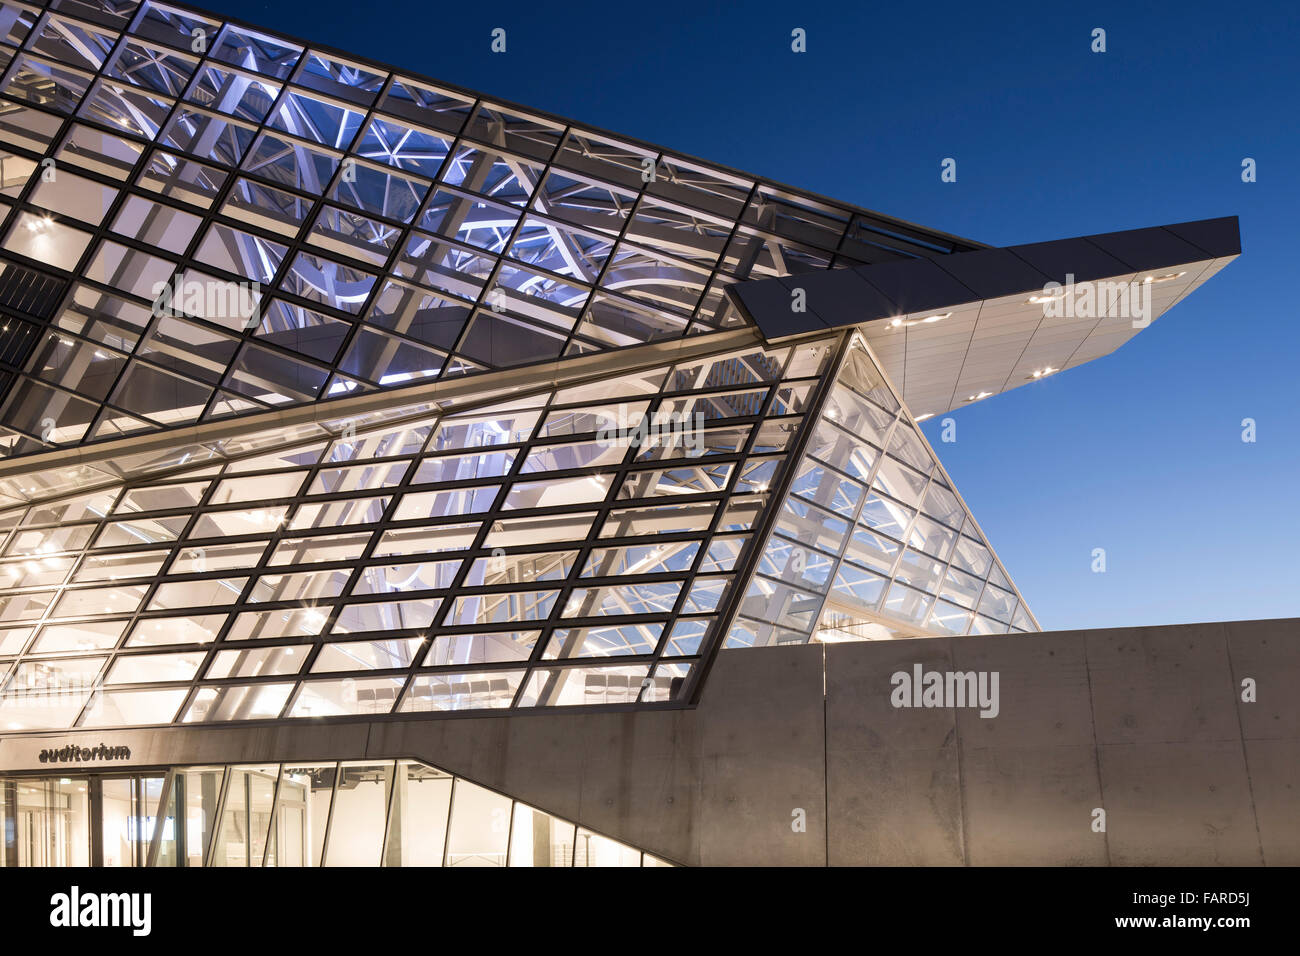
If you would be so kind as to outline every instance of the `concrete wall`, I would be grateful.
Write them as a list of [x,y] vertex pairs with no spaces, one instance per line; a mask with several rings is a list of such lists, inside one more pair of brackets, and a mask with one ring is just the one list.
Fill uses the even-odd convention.
[[[804,646],[722,652],[695,710],[403,721],[173,729],[147,732],[84,731],[0,739],[0,769],[35,769],[38,749],[66,741],[131,745],[133,765],[415,756],[676,862],[711,865],[1144,865],[1298,865],[1300,852],[1300,619],[986,637]],[[893,708],[891,675],[920,663],[926,671],[998,671],[1000,713],[989,720],[973,709]],[[1256,680],[1258,702],[1241,702],[1241,681]],[[1106,811],[1106,831],[1092,830],[1095,808]],[[807,820],[802,833],[791,827],[797,811]]]

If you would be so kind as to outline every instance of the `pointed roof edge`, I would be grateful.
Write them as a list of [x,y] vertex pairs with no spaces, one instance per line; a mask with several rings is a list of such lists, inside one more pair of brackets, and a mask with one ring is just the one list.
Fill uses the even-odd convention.
[[[1132,274],[1188,263],[1233,257],[1241,253],[1238,217],[1231,216],[996,248],[990,247],[931,258],[899,261],[735,283],[726,290],[732,302],[767,340],[875,321],[911,313],[938,310],[1008,295],[1031,294],[1052,282],[1087,281]],[[801,288],[816,308],[795,314],[790,307],[792,293]]]

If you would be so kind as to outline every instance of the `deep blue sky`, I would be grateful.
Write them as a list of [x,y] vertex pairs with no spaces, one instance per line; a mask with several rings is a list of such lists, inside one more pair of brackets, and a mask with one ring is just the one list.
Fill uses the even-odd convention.
[[[1300,616],[1299,423],[1296,233],[1300,144],[1300,13],[1281,4],[1068,4],[1058,11],[1033,2],[993,10],[985,3],[815,4],[513,3],[428,3],[411,0],[206,0],[209,9],[987,243],[1004,245],[1228,215],[1240,216],[1244,255],[1193,296],[1112,356],[955,413],[958,442],[940,445],[938,419],[926,431],[1012,576],[1046,629]],[[940,183],[939,162],[950,155],[958,160],[958,183]],[[489,52],[490,30],[508,30],[508,53]],[[1108,53],[1089,52],[1092,28],[1106,28]],[[790,52],[792,28],[807,30],[808,53]],[[1242,158],[1258,161],[1258,182],[1241,183]],[[1245,416],[1259,422],[1256,444],[1240,441]],[[1106,548],[1108,572],[1091,573],[1091,552]]]

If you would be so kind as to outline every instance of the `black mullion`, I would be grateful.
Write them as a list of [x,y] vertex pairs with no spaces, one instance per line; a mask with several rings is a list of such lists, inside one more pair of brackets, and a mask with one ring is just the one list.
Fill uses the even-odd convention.
[[[359,334],[369,312],[374,302],[382,292],[387,281],[397,277],[396,264],[403,252],[411,234],[432,196],[436,194],[440,179],[436,177],[427,177],[412,173],[421,180],[429,179],[429,187],[424,198],[419,204],[408,223],[388,223],[396,226],[398,231],[391,250],[377,277],[375,285],[363,306],[357,313],[335,354],[335,361],[325,388],[317,401],[321,400],[328,394],[328,390],[342,375],[341,365]],[[366,131],[373,122],[376,113],[397,80],[399,72],[385,67],[379,67],[379,70],[388,74],[380,94],[376,96],[374,102],[367,112],[365,119],[354,136],[353,147],[359,147]],[[444,172],[447,163],[452,159],[460,133],[468,124],[475,110],[471,109],[462,123],[461,130],[454,134],[447,134],[451,140],[446,158],[438,171],[439,177]],[[391,116],[395,120],[401,122],[403,117]],[[322,203],[328,193],[328,189],[322,197]],[[390,117],[390,114],[382,113],[383,117]],[[344,157],[352,154],[351,149]],[[438,379],[442,378],[440,368]],[[340,163],[340,172],[344,164]],[[418,287],[419,283],[411,283]],[[399,170],[405,174],[406,170]],[[368,211],[364,215],[371,215]],[[304,51],[304,63],[306,54]],[[355,158],[361,159],[360,155]],[[444,351],[450,353],[449,349]]]
[[[529,439],[524,440],[505,474],[500,477],[500,487],[491,507],[483,514],[471,546],[461,552],[464,556],[450,586],[446,589],[448,596],[440,605],[427,629],[429,636],[426,649],[411,665],[408,678],[399,695],[398,701],[404,701],[416,678],[418,665],[427,657],[433,642],[440,634],[457,595],[465,591],[464,582],[477,559],[485,556],[484,549],[486,538],[493,524],[502,516],[504,503],[521,473],[522,465],[527,459],[533,438],[549,412],[555,388],[549,387],[536,393],[546,396],[538,415],[537,423],[531,426]],[[530,658],[539,653],[538,648],[544,644],[550,632],[550,625],[564,592],[562,580],[556,583],[557,597],[546,619],[535,622],[536,627],[522,627],[517,629],[526,630],[537,629],[541,631]],[[512,708],[526,683],[529,673],[526,662],[518,662],[524,669],[524,675],[511,702]],[[425,446],[426,455],[437,430],[446,419],[442,419],[430,434]],[[501,586],[506,589],[499,593],[519,592],[518,586]],[[589,509],[577,509],[570,513],[580,514]],[[570,569],[570,577],[578,567],[575,561],[575,567]],[[525,219],[522,213],[516,227]],[[551,588],[525,590],[551,590]]]
[[[592,283],[583,311],[589,315],[592,301],[601,289],[601,284],[606,278],[610,264],[614,261],[615,254],[626,236],[628,229],[644,199],[648,182],[642,177],[641,185],[634,198],[627,216],[621,225],[616,236],[611,240],[609,254]],[[583,317],[581,313],[570,330],[560,353],[561,359],[565,356],[582,324]],[[561,155],[564,144],[573,133],[570,125],[556,152],[556,156]],[[655,170],[663,160],[663,150],[655,150]],[[624,187],[602,181],[602,185],[607,185],[616,190]],[[554,160],[547,170],[547,176],[554,167]]]
[[[300,669],[293,675],[295,687],[287,697],[280,716],[284,717],[295,703],[311,673],[311,669],[326,643],[332,643],[329,639],[334,624],[353,596],[352,592],[374,555],[379,542],[390,527],[428,445],[446,417],[441,415],[428,417],[435,419],[419,448],[410,455],[407,467],[398,484],[383,490],[392,495],[357,559],[349,559],[351,572],[318,633],[310,636],[310,648]],[[312,478],[324,467],[347,467],[348,461],[335,463],[329,459],[330,451],[346,438],[337,434],[322,453],[313,467]],[[393,712],[401,701],[407,685],[404,683],[395,698],[389,713]],[[407,671],[409,676],[415,665],[424,655],[418,648]],[[300,495],[300,500],[291,513],[295,513],[304,503],[305,495]],[[439,605],[439,611],[443,610],[449,599],[443,598]],[[432,622],[425,630],[431,633],[434,627]],[[385,90],[392,81],[391,75],[386,82]],[[305,482],[302,488],[310,488],[310,483]],[[273,553],[273,549],[268,549],[267,556]],[[276,542],[284,539],[281,535]]]
[[[525,439],[506,473],[500,477],[500,487],[489,509],[482,513],[472,544],[461,552],[463,557],[450,585],[446,588],[447,596],[441,602],[425,631],[427,635],[424,650],[413,658],[407,676],[390,713],[395,713],[400,705],[405,702],[419,671],[419,667],[427,657],[445,622],[458,594],[463,592],[466,579],[477,558],[483,556],[484,542],[493,524],[500,516],[503,505],[528,456],[524,453],[529,446],[529,440]],[[553,389],[548,388],[543,392],[546,396],[537,421],[530,429],[530,436],[536,433],[547,412]],[[431,431],[423,450],[426,455],[438,429],[452,416],[441,417]],[[545,622],[537,622],[542,632],[538,640],[539,645],[545,637]],[[520,687],[526,683],[528,672],[523,662],[517,662],[526,669]],[[530,630],[535,628],[518,628]]]
[[[827,370],[813,396],[804,409],[798,431],[786,449],[786,464],[781,470],[779,478],[769,490],[769,506],[758,515],[751,530],[750,542],[733,569],[732,587],[715,610],[714,632],[701,647],[699,665],[689,677],[684,697],[688,697],[692,705],[698,704],[707,675],[725,639],[723,631],[736,617],[743,599],[742,583],[750,581],[757,568],[760,554],[773,527],[780,507],[792,483],[796,464],[803,455],[813,430],[809,423],[817,421],[835,379],[834,370],[838,368],[849,345],[851,337],[842,333],[829,343],[833,349]],[[749,437],[752,443],[756,431]]]
[[[42,109],[38,112],[60,117],[60,124],[56,134],[52,136],[44,151],[36,160],[37,164],[0,224],[10,220],[16,224],[23,211],[30,209],[43,209],[30,202],[31,196],[42,180],[44,159],[50,158],[57,176],[58,166],[53,154],[66,137],[67,133],[75,119],[75,111],[65,116],[54,111]],[[48,323],[38,326],[38,343],[23,363],[24,369],[18,370],[15,379],[26,378],[25,368],[33,362],[43,334],[53,328],[58,315],[71,293],[74,283],[59,276],[59,281],[66,281],[63,294],[51,313],[52,317]],[[6,421],[18,390],[11,387],[0,404],[0,421]],[[20,55],[15,55],[13,62],[0,78],[0,91],[6,87],[6,81],[17,67]],[[49,447],[49,443],[7,424],[5,426],[38,444]],[[4,255],[17,264],[33,261],[20,254],[5,250]],[[37,263],[41,275],[49,275],[44,270],[55,268],[45,263]],[[91,242],[79,260],[80,264],[97,243]],[[96,416],[92,416],[85,433],[90,434],[96,423]],[[33,33],[44,20],[44,15],[36,18]],[[24,101],[15,98],[11,101],[21,105]],[[72,274],[85,273],[83,267]],[[29,156],[38,156],[34,151],[29,151]],[[20,54],[26,47],[19,47]]]
[[[220,470],[212,476],[200,499],[190,510],[190,517],[182,531],[173,544],[174,548],[155,577],[151,587],[133,617],[130,627],[123,631],[123,641],[131,634],[138,622],[140,611],[148,606],[156,591],[182,551],[203,545],[184,544],[209,505],[212,497],[225,475],[229,460],[221,463]],[[237,610],[244,591],[249,589],[254,578],[250,573],[249,579],[234,602],[214,612],[226,614],[226,619],[206,645],[207,653],[204,660],[188,683],[191,689],[172,718],[167,722],[171,724],[187,712],[202,686],[202,677],[214,661],[223,640],[233,626],[238,614]],[[262,562],[271,550],[275,539],[274,534],[263,551]],[[204,612],[194,608],[188,608],[189,617]],[[114,656],[123,649],[124,644],[120,643],[114,650]]]
[[[118,639],[111,647],[105,648],[104,652],[108,657],[101,671],[102,677],[73,723],[74,727],[79,725],[92,701],[102,692],[108,671],[134,632],[141,613],[149,604],[163,583],[167,572],[174,563],[182,548],[187,535],[198,521],[203,505],[209,501],[219,482],[220,475],[216,475],[209,484],[182,531],[175,540],[169,543],[168,554],[159,570],[146,584],[145,591],[135,609],[129,615]],[[101,518],[95,531],[81,550],[83,558],[90,549],[89,544],[100,536],[110,519],[111,511]],[[172,723],[190,702],[189,696],[182,702],[182,709],[173,714],[168,723]],[[210,662],[210,654],[192,680],[196,680]],[[123,481],[121,495],[126,495],[133,483]],[[223,630],[229,625],[223,624]]]
[[[542,169],[525,205],[520,210],[520,214],[498,253],[482,252],[495,260],[475,301],[469,309],[469,316],[452,347],[447,350],[449,357],[467,358],[460,350],[467,338],[471,327],[476,323],[484,301],[498,279],[503,264],[509,258],[509,251],[516,241],[544,181],[552,168],[554,160],[573,126],[566,122],[548,158],[540,161]],[[469,113],[462,127],[462,134],[457,140],[457,144],[466,140],[464,135],[470,128],[470,121],[484,106],[483,98],[476,96],[474,110]],[[482,153],[482,145],[470,138],[469,142],[479,147]],[[506,147],[493,145],[488,149],[506,149]],[[445,376],[445,368],[439,376],[440,380]],[[563,358],[562,351],[558,357]]]
[[[285,243],[286,251],[273,276],[264,288],[255,312],[245,323],[238,336],[239,345],[218,381],[197,421],[202,422],[213,420],[217,402],[241,357],[248,348],[272,298],[281,285],[303,247],[302,237],[329,190],[328,184],[322,191],[322,197],[313,201],[295,235]],[[242,173],[243,165],[247,158],[247,153],[231,167],[206,214],[202,228],[197,230],[182,261],[199,268],[208,268],[194,258],[200,241],[209,231],[217,213],[226,203]],[[306,54],[305,45],[290,76],[280,83],[280,89],[268,112],[256,126],[249,147],[250,151],[267,134],[277,135],[282,132],[269,125],[269,121],[283,106],[292,88],[291,79],[302,67]],[[195,72],[190,89],[198,84],[202,66],[211,60],[211,50],[218,46],[222,36],[231,25],[227,21],[218,32],[216,41],[205,53],[204,62]],[[342,159],[333,175],[337,177],[345,164]],[[328,388],[330,378],[327,373],[322,393]],[[345,160],[348,152],[344,148],[341,155]],[[291,143],[297,138],[288,133]],[[360,126],[353,139],[360,135]],[[245,275],[240,281],[250,281]],[[338,151],[325,146],[329,152]],[[310,148],[304,139],[303,146]]]
[[[96,226],[92,242],[88,244],[73,274],[75,278],[87,274],[89,263],[107,237],[119,235],[110,231],[110,225],[118,216],[128,197],[134,194],[131,188],[147,166],[152,149],[146,145],[120,185],[114,185],[118,190],[108,209]],[[98,412],[93,416],[85,434],[90,437],[103,422],[108,411],[107,404],[109,397],[115,394],[140,346],[156,326],[158,317],[151,306],[152,319],[137,339],[110,386]],[[142,4],[125,27],[121,28],[111,50],[107,53],[88,90],[87,96],[106,79],[105,69],[120,55],[123,48],[134,35],[131,31],[143,17],[148,7]],[[174,98],[158,126],[159,133],[166,129],[175,117],[176,110],[183,101],[183,93]],[[204,55],[197,58],[195,69],[186,88],[192,87],[200,69],[208,57],[206,50]],[[70,122],[80,122],[79,109],[87,100],[83,97],[69,118]],[[66,307],[75,283],[70,282],[61,307]],[[159,253],[158,247],[147,247],[150,255]],[[199,230],[191,240],[192,247],[197,243],[199,236]],[[60,143],[66,138],[68,130],[60,135]],[[121,132],[114,130],[111,135],[121,138]],[[135,137],[129,135],[124,138],[129,142],[135,141]],[[102,124],[92,123],[89,127],[93,129]],[[173,268],[172,276],[173,282],[177,273]],[[156,146],[156,140],[146,142]]]
[[[693,310],[683,337],[689,336],[689,330],[692,326],[701,324],[701,312],[718,276],[724,273],[722,267],[728,251],[734,241],[744,217],[744,213],[752,205],[761,181],[748,176],[752,184],[738,214],[731,219],[731,227],[705,282],[700,298]],[[699,211],[708,216],[724,218],[715,213],[700,209]],[[655,197],[661,201],[667,202],[666,197]]]
[[[878,213],[759,177],[716,163],[674,151],[671,156],[674,160],[700,166],[709,171],[794,195],[845,213],[857,214],[887,230],[893,228],[908,228],[926,232],[911,224],[893,220]],[[421,74],[320,44],[311,43],[280,31],[273,31],[276,38],[300,47],[306,52],[308,48],[331,57],[359,62],[371,68],[449,92],[473,104],[466,117],[473,116],[482,99],[478,92]],[[499,98],[491,98],[490,102],[499,108],[537,118],[566,129],[574,124],[565,118]],[[579,127],[584,133],[609,139],[615,143],[629,145],[651,153],[663,152],[656,145],[594,126],[584,125]],[[266,29],[235,18],[198,11],[203,15],[240,29],[266,33]],[[965,239],[935,236],[933,241],[955,247],[958,242],[966,245]],[[983,248],[977,244],[971,244],[970,248]],[[558,142],[564,143],[563,134]]]
[[[744,450],[730,476],[720,504],[711,521],[701,546],[692,562],[685,585],[677,597],[665,628],[661,633],[654,652],[656,665],[662,660],[672,633],[683,614],[686,600],[689,592],[701,575],[700,568],[713,541],[719,534],[719,527],[729,505],[735,498],[734,488],[738,482],[743,465],[754,455],[753,449],[762,425],[768,418],[793,354],[792,350],[778,375],[768,385],[768,393],[764,400],[761,413],[750,427]],[[732,567],[730,580],[724,587],[724,598],[728,588],[734,589],[741,583],[737,569]],[[720,645],[722,627],[719,623],[718,609],[715,605],[714,612],[715,641]],[[644,684],[637,696],[637,703],[645,689]],[[743,548],[736,564],[745,557]],[[748,544],[753,545],[753,529]],[[770,506],[775,499],[769,499]]]
[[[579,546],[577,557],[549,614],[542,633],[528,660],[529,667],[510,706],[516,708],[526,689],[529,680],[535,671],[551,672],[549,668],[544,670],[541,666],[545,650],[561,620],[574,620],[564,617],[563,610],[581,578],[581,573],[595,548],[610,546],[601,544],[601,534],[612,510],[618,505],[617,493],[637,463],[636,459],[641,450],[641,443],[633,444],[629,442],[621,463],[610,467],[612,475],[611,489]],[[651,422],[664,403],[664,387],[677,363],[671,361],[667,366],[664,383],[650,398],[641,419]],[[715,503],[714,522],[722,511],[725,498],[718,498]],[[618,542],[625,538],[643,537],[639,535],[616,535],[611,540]],[[678,600],[682,597],[690,581],[689,577],[684,580]],[[707,499],[693,500],[688,503],[704,503]],[[566,624],[566,629],[577,630],[576,626]],[[652,466],[643,470],[656,470]],[[553,410],[548,407],[548,414]]]
[[[456,147],[465,128],[481,102],[476,98],[457,133],[445,133],[450,139],[447,156],[438,172],[438,176],[430,178],[430,186],[428,191],[408,223],[398,224],[398,235],[382,270],[381,282],[393,278],[399,278],[396,273],[396,261],[401,255],[415,226],[419,221],[429,202],[436,193],[448,163],[453,159]],[[358,313],[357,320],[347,333],[336,354],[336,358],[340,363],[357,336],[364,319],[363,313]],[[388,94],[398,77],[398,72],[384,67],[380,67],[388,73],[383,93]],[[362,135],[385,96],[381,95],[376,98],[375,104],[367,116],[367,121],[357,135]],[[407,124],[414,123],[406,118],[383,112],[383,117]],[[340,370],[336,364],[331,377],[331,382],[338,378]],[[411,285],[422,288],[422,284],[410,280]],[[435,135],[440,135],[445,131],[435,130]],[[471,314],[474,306],[470,306]]]

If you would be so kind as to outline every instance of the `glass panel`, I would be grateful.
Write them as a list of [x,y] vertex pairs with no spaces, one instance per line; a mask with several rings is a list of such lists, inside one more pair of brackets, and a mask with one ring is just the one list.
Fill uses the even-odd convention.
[[506,866],[510,834],[511,800],[457,777],[454,784],[450,829],[446,854],[446,866]]
[[450,775],[415,761],[401,760],[397,765],[394,795],[388,821],[387,841],[383,862],[383,866],[442,866],[453,780]]
[[203,865],[204,857],[212,838],[217,805],[225,768],[217,767],[189,768],[177,773],[176,781],[181,790],[184,802],[184,865],[188,867],[199,867]]
[[246,770],[247,781],[251,854],[250,866],[276,865],[274,843],[267,844],[278,771],[278,766],[270,765]]
[[[174,784],[168,788],[164,776],[151,776],[141,779],[142,812],[140,816],[143,822],[141,838],[143,855],[146,863],[152,860],[154,866],[173,867],[179,865],[177,842],[176,793]],[[166,803],[162,804],[163,790],[167,788]]]
[[136,793],[137,777],[105,779],[102,783],[102,821],[101,825],[103,865],[107,867],[130,867],[142,865],[136,810],[138,799]]
[[236,768],[230,768],[226,788],[224,809],[209,864],[215,867],[245,867],[249,865],[248,801],[247,774]]
[[329,832],[329,842],[324,861],[325,866],[377,866],[380,862],[384,838],[385,824],[394,775],[394,764],[390,763],[342,763]]
[[335,782],[338,774],[336,763],[320,765],[285,765],[282,785],[285,789],[282,794],[281,814],[277,818],[277,865],[290,866],[321,866]]
[[10,779],[0,779],[0,866],[37,867],[89,866],[90,861],[90,819],[87,780],[83,778]]
[[[286,769],[281,775],[275,817],[272,823],[265,861],[265,866],[299,867],[312,865],[310,854],[312,845],[309,777]],[[322,818],[318,825],[323,829],[326,821]]]
[[514,805],[511,831],[509,865],[513,867],[568,867],[573,865],[575,825],[517,802]]
[[618,842],[580,828],[577,833],[574,866],[585,866],[640,867],[640,851]]

